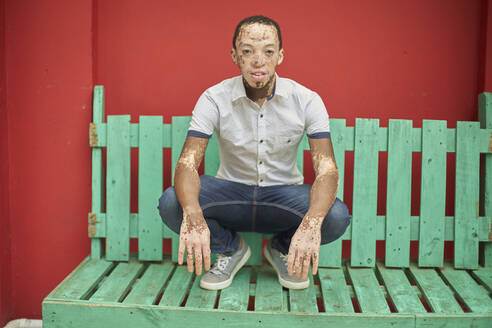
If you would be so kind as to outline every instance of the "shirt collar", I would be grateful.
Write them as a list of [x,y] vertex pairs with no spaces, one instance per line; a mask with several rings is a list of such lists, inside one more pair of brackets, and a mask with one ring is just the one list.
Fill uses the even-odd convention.
[[[242,80],[242,76],[238,76],[235,81],[232,91],[232,100],[233,102],[240,98],[245,97],[247,97],[244,85]],[[275,87],[272,98],[276,95],[282,96],[283,97],[288,98],[288,84],[286,84],[284,80],[279,77],[277,73],[275,73],[276,77],[276,82]]]

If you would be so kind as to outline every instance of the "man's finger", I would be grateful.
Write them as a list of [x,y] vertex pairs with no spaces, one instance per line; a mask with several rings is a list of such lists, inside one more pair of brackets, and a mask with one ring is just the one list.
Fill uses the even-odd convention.
[[178,264],[181,265],[183,264],[185,248],[185,242],[182,237],[181,239],[180,237],[179,242],[178,259]]
[[313,275],[316,275],[318,271],[319,257],[317,252],[315,252],[315,254],[314,252],[312,256],[313,258],[313,271],[312,269]]
[[201,275],[202,271],[202,250],[199,244],[198,243],[194,245],[195,263],[195,269],[196,275]]
[[308,254],[307,253],[304,257],[303,261],[302,276],[303,279],[306,279],[308,275],[309,270],[309,266],[311,258],[312,257]]
[[296,277],[300,278],[302,271],[302,266],[303,254],[299,252],[297,252],[297,255],[295,259],[294,265],[295,269]]
[[187,267],[189,273],[193,272],[193,248],[191,243],[188,243],[187,246]]
[[291,277],[293,274],[293,270],[295,257],[296,251],[296,250],[292,248],[288,250],[290,251],[289,252],[287,258],[288,273]]
[[205,243],[203,244],[202,245],[202,249],[204,261],[204,268],[207,272],[210,268],[211,262],[211,253],[209,245],[209,243]]

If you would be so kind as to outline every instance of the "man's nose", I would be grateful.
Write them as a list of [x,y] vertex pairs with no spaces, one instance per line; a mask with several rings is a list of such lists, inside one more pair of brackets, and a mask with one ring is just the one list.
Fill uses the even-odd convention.
[[254,62],[255,66],[263,66],[265,63],[265,57],[261,54],[255,54],[253,60],[253,64]]

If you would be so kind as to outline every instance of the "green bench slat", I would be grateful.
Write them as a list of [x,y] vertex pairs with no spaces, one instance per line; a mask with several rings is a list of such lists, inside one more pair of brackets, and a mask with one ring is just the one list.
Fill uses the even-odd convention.
[[427,328],[431,327],[442,328],[461,328],[465,327],[476,328],[491,328],[492,316],[490,315],[480,315],[469,313],[458,315],[454,314],[438,315],[429,314],[417,314],[415,317],[415,328]]
[[139,211],[138,230],[139,261],[160,261],[163,257],[162,226],[163,224],[157,209],[158,200],[163,190],[163,159],[162,134],[162,116],[140,116],[139,140],[140,144],[139,151],[138,204]]
[[255,311],[274,312],[278,312],[282,310],[283,298],[282,291],[282,287],[278,281],[277,275],[273,268],[269,266],[258,267],[256,287],[255,302]]
[[479,136],[480,131],[479,122],[457,122],[456,158],[455,195],[455,233],[454,256],[454,264],[455,268],[459,268],[474,269],[478,268],[478,232],[479,202],[479,169],[480,165]]
[[387,267],[408,267],[410,256],[410,233],[411,199],[412,139],[411,128],[412,130],[412,121],[406,120],[389,120],[388,137],[387,201],[386,208],[386,243],[385,262]]
[[101,284],[100,288],[88,299],[92,302],[119,302],[124,296],[138,276],[144,269],[144,264],[135,261],[131,261],[127,263],[123,262],[119,263],[111,273]]
[[[492,131],[484,134],[489,135],[488,144],[489,153],[483,155],[482,169],[483,173],[481,176],[481,201],[483,208],[483,214],[487,217],[492,217],[492,178],[491,180],[492,172],[492,148],[491,144],[492,136]],[[485,92],[479,95],[478,103],[479,111],[478,115],[482,130],[483,128],[492,129],[492,93]],[[492,242],[484,243],[483,252],[481,255],[481,260],[484,266],[488,267],[492,267]],[[487,137],[484,138],[485,146],[487,146]]]
[[160,306],[180,306],[186,295],[188,291],[189,286],[193,277],[193,273],[188,273],[186,265],[178,265],[166,288],[165,289],[162,297],[159,303]]
[[[172,146],[171,153],[172,185],[174,185],[174,178],[175,168],[183,147],[186,137],[191,117],[187,116],[181,117],[172,117]],[[169,231],[169,235],[172,239],[172,261],[176,263],[178,261],[179,239],[179,235],[173,232],[169,228],[165,227]]]
[[[46,323],[46,328],[60,327],[81,328],[95,328],[118,327],[123,328],[146,327],[174,327],[235,328],[240,327],[244,328],[255,327],[281,328],[294,327],[302,328],[311,327],[335,327],[380,328],[415,328],[415,317],[411,315],[389,315],[385,316],[373,314],[324,314],[314,315],[294,313],[247,312],[224,311],[197,309],[177,309],[173,310],[163,307],[144,305],[137,307],[129,305],[121,305],[115,306],[111,304],[99,306],[85,303],[64,303],[46,302],[43,307],[43,317]],[[473,323],[490,319],[483,316],[478,318],[463,315],[455,319],[457,321],[464,317],[468,319],[469,327]],[[440,327],[450,327],[447,322],[441,319]],[[478,327],[488,327],[482,324]]]
[[123,303],[128,304],[140,304],[152,305],[157,299],[169,277],[174,267],[174,265],[170,262],[166,262],[162,263],[151,263],[140,279],[135,283],[127,297],[124,299]]
[[421,269],[411,263],[410,271],[415,279],[433,312],[450,314],[455,313],[463,313],[463,311],[455,299],[453,294],[449,288],[445,284],[434,269]]
[[[477,220],[479,225],[478,228],[479,229],[478,236],[480,242],[488,242],[490,233],[492,232],[492,217],[479,217]],[[444,216],[444,241],[454,241],[454,217],[450,216]],[[374,224],[376,232],[376,240],[384,240],[386,232],[386,216],[378,215]],[[106,213],[100,213],[95,216],[97,223],[96,236],[101,238],[106,237],[106,230],[105,226],[106,222]],[[411,216],[410,221],[410,241],[419,241],[419,216]],[[130,216],[130,238],[138,238],[138,214],[133,212]],[[343,240],[351,240],[352,236],[350,224],[345,233],[340,238]],[[263,234],[263,238],[271,238],[272,234]],[[163,223],[162,228],[166,227]],[[93,214],[89,214],[90,217]]]
[[241,268],[236,275],[232,283],[229,287],[222,290],[220,296],[218,307],[220,309],[226,310],[241,311],[246,311],[248,307],[250,282],[251,270],[250,268]]
[[[95,143],[90,145],[94,148],[102,148],[107,146],[107,123],[95,123],[94,134],[97,138]],[[482,128],[480,134],[479,145],[480,153],[492,154],[492,150],[489,149],[489,139],[492,132],[492,128]],[[388,141],[387,137],[388,127],[381,127],[378,133],[377,139],[378,147],[378,151],[383,152],[388,151]],[[421,128],[412,128],[412,152],[420,152],[422,149],[422,133]],[[456,136],[456,129],[450,128],[446,132],[447,146],[446,151],[451,153],[456,151],[456,146],[455,142]],[[139,142],[138,123],[130,123],[130,148],[138,148]],[[354,127],[346,127],[344,134],[347,137],[345,151],[354,151]],[[163,129],[162,140],[164,148],[171,148],[171,124],[163,124]],[[309,150],[308,143],[301,142],[300,145],[305,145],[303,150]],[[299,161],[298,168],[302,172],[303,163]],[[330,122],[334,120],[341,120],[339,119],[330,119]]]
[[387,268],[379,262],[377,265],[377,269],[383,280],[391,300],[399,313],[425,313],[427,312],[423,305],[420,301],[418,296],[402,269]]
[[200,288],[200,280],[203,274],[200,276],[195,276],[195,280],[192,285],[188,298],[186,302],[186,307],[188,308],[192,307],[197,308],[209,309],[213,309],[216,301],[217,295],[218,294],[217,290],[208,290]]
[[385,299],[385,296],[381,289],[377,279],[372,268],[353,268],[349,267],[348,271],[351,278],[356,295],[362,312],[365,313],[371,312],[372,313],[390,313],[389,307]]
[[314,291],[313,277],[311,273],[309,273],[308,277],[310,281],[309,287],[305,289],[297,290],[293,289],[289,289],[290,312],[303,313],[308,313],[313,314],[318,313],[316,294],[315,289]]
[[216,176],[220,163],[220,158],[218,145],[217,138],[215,132],[210,139],[207,146],[205,153],[204,168],[204,174],[212,176]]
[[492,294],[492,268],[482,268],[480,269],[471,271],[471,274],[482,283],[486,287],[490,294],[491,292]]
[[[104,171],[102,161],[102,149],[94,147],[92,150],[92,176],[91,180],[92,200],[92,207],[91,209],[92,213],[100,213],[103,209],[103,196],[104,192],[103,187],[103,181]],[[95,124],[104,122],[104,86],[94,86],[93,107],[93,123]],[[100,259],[103,255],[103,240],[100,238],[91,238],[91,259]],[[89,225],[89,237],[93,237],[96,228],[92,225]]]
[[298,170],[302,173],[304,173],[304,151],[310,149],[309,146],[307,135],[306,136],[305,132],[298,146],[298,150],[297,154],[296,163]]
[[458,296],[472,312],[484,313],[485,312],[492,312],[492,300],[485,289],[478,285],[469,274],[469,273],[464,270],[454,270],[450,267],[446,267],[440,271],[456,292]]
[[87,258],[62,282],[56,288],[48,297],[51,298],[76,299],[85,299],[94,289],[97,285],[113,267],[113,263],[112,262],[97,260]]
[[251,252],[251,255],[245,265],[261,265],[262,261],[262,241],[263,235],[255,232],[239,232],[239,235],[242,236],[250,248]]
[[[331,119],[330,122],[331,138],[333,146],[335,158],[339,173],[339,185],[337,195],[339,199],[343,200],[344,182],[345,154],[345,140],[346,140],[344,132],[346,127],[346,119]],[[342,263],[342,238],[320,247],[319,264],[320,267],[341,267]],[[351,229],[350,225],[348,229]]]
[[352,304],[350,294],[348,290],[346,281],[344,276],[343,269],[339,268],[331,269],[320,268],[318,274],[320,282],[325,312],[330,313],[354,313],[353,305]]
[[130,191],[130,158],[129,127],[130,115],[123,115],[121,116],[108,116],[108,123],[107,171],[106,192],[107,204],[106,227],[107,231],[106,248],[106,256],[107,260],[126,261],[129,259],[129,251]]
[[289,291],[287,289],[283,289],[282,294],[283,299],[282,308],[281,312],[289,312]]
[[446,121],[436,121],[424,120],[422,126],[422,157],[420,218],[419,253],[418,260],[419,266],[429,267],[433,266],[440,267],[443,265],[444,244],[444,228],[446,181]]
[[377,202],[378,166],[378,136],[379,120],[371,119],[356,119],[355,128],[354,178],[352,231],[351,258],[351,264],[353,267],[368,266],[375,266],[376,228]]

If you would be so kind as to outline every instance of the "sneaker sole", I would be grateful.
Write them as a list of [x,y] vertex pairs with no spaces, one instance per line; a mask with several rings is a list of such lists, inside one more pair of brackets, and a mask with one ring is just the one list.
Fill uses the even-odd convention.
[[265,246],[264,251],[265,257],[270,264],[275,270],[277,273],[278,279],[280,284],[284,287],[291,289],[304,289],[309,287],[310,281],[308,278],[307,280],[300,282],[294,282],[283,279],[280,274],[271,257],[271,255],[268,248],[266,247]]
[[249,245],[245,254],[231,274],[230,278],[222,282],[218,283],[212,283],[204,282],[202,278],[200,281],[200,287],[205,289],[212,290],[220,290],[230,286],[234,277],[241,267],[247,262],[250,257],[251,253]]

